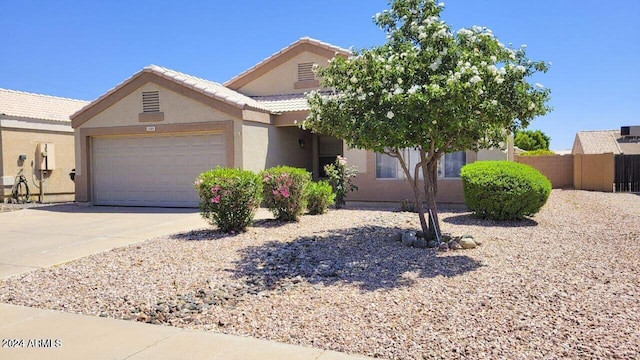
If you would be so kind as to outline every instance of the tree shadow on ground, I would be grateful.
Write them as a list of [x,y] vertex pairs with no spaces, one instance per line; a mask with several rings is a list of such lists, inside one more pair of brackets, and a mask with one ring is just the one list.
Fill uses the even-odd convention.
[[341,283],[356,284],[364,291],[369,291],[412,286],[416,281],[411,277],[430,278],[439,276],[452,277],[476,270],[483,265],[480,262],[465,255],[452,254],[440,255],[433,249],[422,249],[405,247],[399,242],[393,239],[393,235],[398,233],[397,229],[374,226],[369,226],[335,231],[321,236],[308,236],[300,237],[290,242],[271,241],[258,246],[247,247],[240,250],[241,258],[235,262],[235,267],[230,270],[237,279],[242,280],[252,287],[259,287],[261,291],[276,289],[284,282],[305,280],[312,284],[331,285]]
[[205,241],[218,240],[238,235],[239,234],[232,234],[223,232],[215,227],[210,229],[204,229],[194,230],[172,234],[168,237],[173,240],[190,241]]
[[276,219],[259,219],[253,221],[252,227],[261,228],[273,228],[283,226],[291,223],[294,221],[287,221]]
[[499,227],[503,228],[526,227],[538,226],[538,222],[530,218],[526,218],[521,220],[499,221],[483,219],[473,214],[474,213],[462,213],[458,215],[443,217],[440,221],[455,225],[468,225],[484,227]]

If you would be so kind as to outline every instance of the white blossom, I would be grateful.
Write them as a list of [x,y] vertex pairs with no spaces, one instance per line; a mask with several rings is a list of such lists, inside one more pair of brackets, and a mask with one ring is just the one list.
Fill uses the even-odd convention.
[[413,94],[419,90],[422,87],[418,85],[414,85],[412,86],[408,89],[407,93],[412,94]]
[[430,65],[429,64],[429,68],[433,71],[436,71],[438,69],[442,62],[442,60],[443,59],[439,58],[437,60]]
[[462,36],[469,36],[473,35],[473,32],[470,30],[465,28],[461,28],[457,33]]
[[386,115],[386,116],[388,119],[392,119],[395,115],[392,111],[388,111]]
[[497,63],[497,57],[494,55],[493,54],[490,58],[491,61],[495,63],[496,61]]
[[437,120],[433,120],[432,123],[432,124],[436,125],[437,124]]
[[474,75],[469,81],[470,83],[475,84],[483,80],[477,75]]
[[358,80],[355,76],[355,75],[350,78],[351,83],[355,83],[354,84],[358,82]]
[[518,65],[515,67],[515,71],[520,72],[525,72],[526,70],[526,68],[525,67],[521,65]]
[[494,106],[496,106],[498,104],[497,100],[491,100],[491,104]]
[[532,102],[531,102],[528,107],[529,110],[534,110],[536,107],[536,105]]
[[544,88],[544,85],[543,85],[539,83],[535,83],[535,87],[540,89]]
[[505,81],[504,78],[500,77],[497,77],[495,80],[497,84],[501,84]]

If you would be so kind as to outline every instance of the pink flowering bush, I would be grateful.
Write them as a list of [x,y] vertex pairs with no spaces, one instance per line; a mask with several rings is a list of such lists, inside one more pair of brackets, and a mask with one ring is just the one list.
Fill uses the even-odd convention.
[[304,169],[282,166],[278,166],[263,171],[261,175],[263,182],[263,192],[264,204],[274,215],[278,220],[293,221],[297,221],[306,209],[306,204],[305,189],[311,178],[310,173]]
[[262,185],[261,178],[253,172],[244,170],[220,167],[203,173],[195,180],[194,185],[200,196],[200,214],[212,225],[217,226],[221,231],[233,233],[243,231],[253,222],[254,215],[262,200]]

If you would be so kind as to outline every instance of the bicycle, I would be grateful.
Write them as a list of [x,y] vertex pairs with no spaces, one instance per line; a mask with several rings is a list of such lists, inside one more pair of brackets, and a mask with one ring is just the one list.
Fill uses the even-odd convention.
[[14,184],[12,188],[12,193],[11,195],[14,203],[30,203],[30,193],[28,184],[26,178],[21,172],[16,178],[17,181]]

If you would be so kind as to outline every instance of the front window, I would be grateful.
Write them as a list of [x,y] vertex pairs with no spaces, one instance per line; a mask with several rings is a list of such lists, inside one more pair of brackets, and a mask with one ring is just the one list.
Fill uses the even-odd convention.
[[[466,152],[460,150],[459,152],[449,153],[445,154],[440,160],[438,164],[438,178],[459,178],[461,169],[466,163]],[[398,159],[385,154],[376,153],[376,179],[404,179],[405,175]],[[403,156],[407,161],[408,169],[413,173],[415,166],[419,161],[419,151],[414,149],[404,149]],[[419,173],[419,179],[423,178],[421,170]]]
[[459,178],[461,169],[466,163],[466,152],[462,151],[451,153],[446,154],[441,159],[438,165],[438,176],[441,178]]

